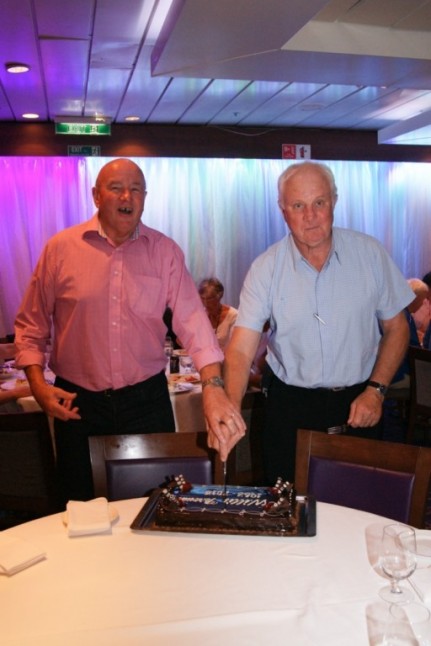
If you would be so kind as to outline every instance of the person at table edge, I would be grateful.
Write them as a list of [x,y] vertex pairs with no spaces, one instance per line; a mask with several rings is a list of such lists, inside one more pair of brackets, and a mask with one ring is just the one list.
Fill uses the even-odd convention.
[[[379,423],[385,391],[406,351],[409,333],[403,310],[414,298],[414,294],[382,245],[369,235],[333,226],[337,190],[332,172],[326,165],[310,162],[291,165],[278,180],[279,206],[290,231],[283,239],[269,248],[252,263],[241,291],[239,311],[232,337],[225,353],[224,371],[226,392],[239,411],[264,322],[269,318],[271,331],[268,343],[266,389],[266,419],[263,437],[263,460],[266,479],[271,483],[278,476],[293,480],[295,465],[296,430],[301,427],[327,430],[335,426],[339,432],[348,424],[349,434],[380,438]],[[229,450],[241,436],[239,429],[236,434],[225,433]],[[218,448],[218,438],[210,435],[210,445]]]
[[[200,373],[203,386],[203,405],[207,427],[223,442],[222,424],[234,432],[244,433],[245,423],[225,394],[220,377],[223,357],[194,283],[186,267],[183,253],[175,241],[140,222],[147,192],[144,174],[137,164],[127,159],[117,159],[107,163],[100,171],[93,189],[93,198],[97,211],[90,220],[60,232],[48,241],[41,255],[17,315],[15,326],[17,352],[16,365],[24,368],[35,398],[46,413],[55,418],[55,433],[59,474],[62,479],[65,499],[89,499],[93,494],[87,436],[97,434],[160,432],[173,432],[175,428],[165,373],[164,343],[166,327],[162,319],[167,307],[171,307],[174,327]],[[46,345],[53,325],[53,345],[49,365],[57,376],[54,387],[44,382],[43,369]]]

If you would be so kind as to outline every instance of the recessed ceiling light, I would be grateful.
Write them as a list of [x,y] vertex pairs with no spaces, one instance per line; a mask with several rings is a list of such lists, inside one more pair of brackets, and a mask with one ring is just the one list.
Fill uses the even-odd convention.
[[22,63],[14,62],[10,62],[12,63],[6,63],[5,65],[6,69],[9,73],[13,73],[16,74],[28,72],[30,70],[30,66],[26,64]]
[[23,118],[28,119],[35,119],[39,118],[39,114],[35,113],[24,113],[22,116]]
[[125,117],[125,121],[132,122],[139,121],[140,119],[140,117],[139,116],[135,116],[131,115],[132,116],[127,116]]

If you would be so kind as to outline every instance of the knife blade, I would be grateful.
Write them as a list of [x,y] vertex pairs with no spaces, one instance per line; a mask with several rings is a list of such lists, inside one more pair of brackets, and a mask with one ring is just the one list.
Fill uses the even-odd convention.
[[227,483],[227,461],[224,461],[222,462],[223,466],[223,497],[226,497],[227,493],[226,491]]

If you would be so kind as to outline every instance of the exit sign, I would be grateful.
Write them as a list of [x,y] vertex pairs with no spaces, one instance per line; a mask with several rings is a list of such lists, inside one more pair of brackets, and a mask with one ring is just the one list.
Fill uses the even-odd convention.
[[55,123],[55,134],[72,135],[111,135],[111,124],[103,123],[72,123],[63,122],[59,123]]
[[69,156],[87,156],[91,157],[96,156],[101,156],[101,147],[99,146],[72,145],[68,145],[67,148]]

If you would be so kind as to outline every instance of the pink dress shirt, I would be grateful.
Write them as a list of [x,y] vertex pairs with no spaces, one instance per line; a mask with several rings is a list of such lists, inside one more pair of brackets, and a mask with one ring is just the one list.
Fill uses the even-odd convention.
[[136,235],[117,247],[99,233],[97,213],[91,220],[62,231],[49,240],[40,258],[16,318],[16,365],[23,367],[35,364],[44,365],[46,342],[50,337],[53,324],[53,349],[49,365],[55,373],[65,379],[92,391],[116,389],[142,381],[162,371],[167,366],[163,346],[166,330],[162,317],[167,305],[173,310],[172,327],[191,355],[198,370],[209,364],[223,361],[223,357],[192,278],[185,265],[183,252],[175,242],[163,234],[140,223]]

